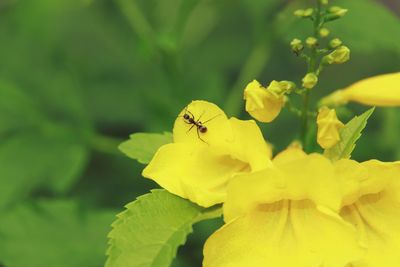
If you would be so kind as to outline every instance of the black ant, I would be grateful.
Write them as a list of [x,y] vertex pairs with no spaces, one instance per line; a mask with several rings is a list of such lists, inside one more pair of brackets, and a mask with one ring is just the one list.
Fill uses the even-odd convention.
[[198,138],[205,143],[208,143],[201,138],[200,133],[203,134],[205,134],[208,130],[208,128],[203,124],[205,124],[210,121],[222,114],[219,114],[205,121],[204,122],[200,121],[202,116],[204,115],[204,111],[196,121],[194,114],[187,109],[187,106],[185,109],[185,113],[183,116],[184,122],[190,125],[193,125],[188,129],[187,133],[189,132],[196,126]]

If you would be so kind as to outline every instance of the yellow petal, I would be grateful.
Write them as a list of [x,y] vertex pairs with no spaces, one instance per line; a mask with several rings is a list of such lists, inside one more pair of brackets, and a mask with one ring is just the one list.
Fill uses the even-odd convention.
[[366,167],[359,163],[353,160],[346,159],[342,159],[334,162],[335,172],[335,176],[340,185],[343,197],[342,202],[342,206],[348,205],[357,201],[359,197],[363,194],[362,190],[362,186],[368,178],[368,171]]
[[270,122],[274,120],[279,114],[284,104],[284,97],[278,97],[274,95],[261,85],[258,81],[255,80],[246,86],[244,93],[244,98],[246,101],[246,110],[251,116],[259,121],[264,122]]
[[231,154],[236,158],[244,162],[248,162],[250,164],[252,171],[263,169],[263,168],[272,166],[271,158],[272,156],[272,151],[270,146],[268,145],[263,136],[262,133],[256,123],[252,120],[245,121],[236,119],[237,118],[232,118],[229,120],[234,134],[234,140],[232,144],[230,144]]
[[248,212],[261,203],[272,203],[283,199],[298,200],[308,199],[312,201],[317,205],[326,206],[334,210],[339,210],[342,202],[342,195],[341,188],[335,177],[334,167],[330,161],[321,155],[317,154],[306,155],[304,156],[294,148],[279,156],[276,164],[274,159],[274,167],[250,173],[243,173],[232,179],[228,186],[228,190],[227,199],[224,205],[224,217],[227,222]]
[[393,190],[393,184],[397,177],[400,177],[400,162],[395,162],[387,163],[376,160],[372,160],[360,163],[353,160],[343,159],[334,163],[335,169],[335,176],[339,183],[342,189],[343,197],[342,206],[350,205],[357,201],[361,197],[365,195],[374,194],[378,193],[384,190]]
[[202,206],[207,207],[223,202],[226,197],[226,184],[233,174],[239,172],[249,170],[248,164],[235,159],[225,153],[226,151],[199,144],[179,143],[173,143],[162,146],[158,151],[148,166],[143,171],[143,176],[152,179],[168,191],[181,197],[186,198]]
[[400,263],[400,204],[397,197],[394,197],[386,192],[382,192],[377,194],[367,195],[363,197],[354,204],[344,208],[341,214],[345,219],[353,224],[357,229],[359,238],[367,245],[367,253],[363,260],[354,262],[351,267],[398,267]]
[[271,266],[276,267],[343,267],[350,262],[360,259],[363,252],[357,241],[354,228],[336,215],[323,213],[317,210],[311,201],[281,201],[271,204],[263,205],[244,216],[236,219],[224,226],[210,237],[205,244],[203,267],[242,267],[246,266],[257,267]]
[[352,101],[371,106],[400,106],[400,72],[396,73],[376,76],[362,80],[342,90],[337,91],[325,98],[322,102],[328,104],[335,104],[340,105]]
[[338,120],[335,109],[331,109],[324,107],[319,110],[319,112],[317,119],[318,130],[317,137],[317,141],[320,146],[325,149],[329,149],[335,145],[340,141],[340,137],[339,130],[345,125]]
[[[195,143],[207,146],[207,145],[226,146],[233,141],[233,133],[228,119],[223,111],[216,105],[209,102],[197,100],[198,101],[192,101],[188,106],[183,109],[177,118],[174,125],[173,134],[174,142],[180,142]],[[207,132],[201,133],[196,126],[196,125],[188,123],[183,117],[185,114],[189,115],[193,119],[200,122],[207,127]]]
[[353,263],[351,267],[379,267],[383,266],[388,267],[397,267],[400,263],[400,181],[400,162],[386,163],[380,162],[376,160],[371,160],[361,164],[368,172],[367,178],[362,181],[360,185],[360,190],[358,193],[361,197],[356,201],[342,209],[341,214],[345,219],[353,224],[357,229],[358,235],[360,239],[368,248],[367,253],[364,259]]

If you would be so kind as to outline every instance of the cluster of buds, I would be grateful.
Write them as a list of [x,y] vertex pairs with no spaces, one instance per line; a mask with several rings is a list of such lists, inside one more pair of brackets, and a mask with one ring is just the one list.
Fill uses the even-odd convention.
[[[327,7],[329,4],[329,0],[319,0],[320,7],[316,8],[299,9],[294,12],[294,15],[301,18],[309,18],[314,21],[316,26],[314,35],[307,38],[304,41],[297,38],[293,39],[290,44],[292,50],[296,55],[306,59],[309,65],[309,70],[302,80],[302,85],[304,89],[312,89],[317,85],[319,73],[322,71],[323,67],[334,64],[341,64],[347,62],[350,58],[350,49],[342,43],[341,39],[335,38],[324,42],[321,38],[327,38],[330,34],[330,30],[323,25],[328,22],[341,18],[346,14],[348,10],[337,6]],[[323,57],[317,66],[316,60],[319,56]],[[324,43],[327,43],[325,48],[322,47]],[[314,64],[311,67],[310,64]]]

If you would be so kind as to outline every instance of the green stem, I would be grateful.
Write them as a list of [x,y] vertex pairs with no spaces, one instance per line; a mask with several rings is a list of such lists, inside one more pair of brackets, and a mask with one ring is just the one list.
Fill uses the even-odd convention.
[[[309,114],[310,96],[311,90],[307,90],[303,95],[302,121],[301,132],[301,139],[304,147],[306,147],[306,144],[309,127]],[[313,25],[313,37],[319,41],[319,32],[322,26],[321,15],[321,4],[319,0],[316,0],[316,14],[315,19]],[[319,67],[317,71],[318,48],[316,46],[312,48],[310,57],[308,63],[308,68],[307,73],[314,73],[319,74]]]
[[98,134],[96,134],[90,138],[90,145],[93,150],[104,153],[115,155],[122,155],[118,150],[118,146],[124,141],[119,139],[111,137]]
[[144,15],[139,8],[136,3],[136,1],[126,0],[115,0],[127,20],[134,31],[139,35],[141,39],[145,40],[151,44],[155,46],[155,35],[154,31]]

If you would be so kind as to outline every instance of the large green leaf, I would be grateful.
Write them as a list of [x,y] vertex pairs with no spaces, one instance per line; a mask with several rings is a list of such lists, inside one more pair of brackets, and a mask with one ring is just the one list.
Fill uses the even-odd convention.
[[368,118],[371,116],[374,111],[374,107],[361,115],[354,118],[343,127],[340,132],[341,141],[333,147],[329,149],[325,150],[324,155],[333,160],[338,160],[344,158],[350,158],[352,152],[356,145],[356,141],[360,138],[362,130],[366,127]]
[[48,119],[38,107],[39,105],[25,93],[9,83],[1,82],[0,89],[0,209],[22,199],[29,193],[40,187],[44,186],[57,192],[64,192],[68,190],[81,173],[85,165],[88,155],[88,150],[77,131],[70,126],[56,123]]
[[97,211],[93,210],[89,211],[79,206],[77,202],[73,201],[47,201],[43,200],[41,201],[28,203],[19,205],[7,213],[1,215],[0,228],[0,262],[9,267],[47,267],[51,266],[58,267],[96,267],[101,266],[105,259],[104,252],[106,245],[106,235],[115,213],[112,211]]
[[129,157],[136,160],[142,164],[146,164],[150,162],[156,152],[162,145],[167,144],[172,142],[172,134],[167,132],[163,134],[137,133],[131,135],[129,140],[122,143],[119,147],[120,150]]
[[118,219],[112,225],[113,229],[109,235],[109,248],[107,253],[108,259],[105,267],[163,267],[170,266],[179,246],[185,243],[187,235],[192,232],[192,225],[200,220],[207,219],[220,216],[220,209],[216,208],[204,209],[186,200],[171,194],[164,190],[153,190],[152,193],[139,197],[137,200],[128,204],[125,211],[118,215]]
[[[393,13],[383,5],[371,0],[335,0],[333,4],[350,10],[347,15],[342,18],[326,25],[331,30],[332,36],[341,38],[356,54],[361,52],[368,53],[381,50],[394,51],[400,54],[400,19]],[[279,15],[278,23],[279,31],[283,38],[288,42],[294,38],[306,38],[312,34],[312,25],[310,21],[296,18],[293,14],[294,10],[301,8],[305,8],[310,6],[310,1],[296,0],[291,3],[283,13]]]

